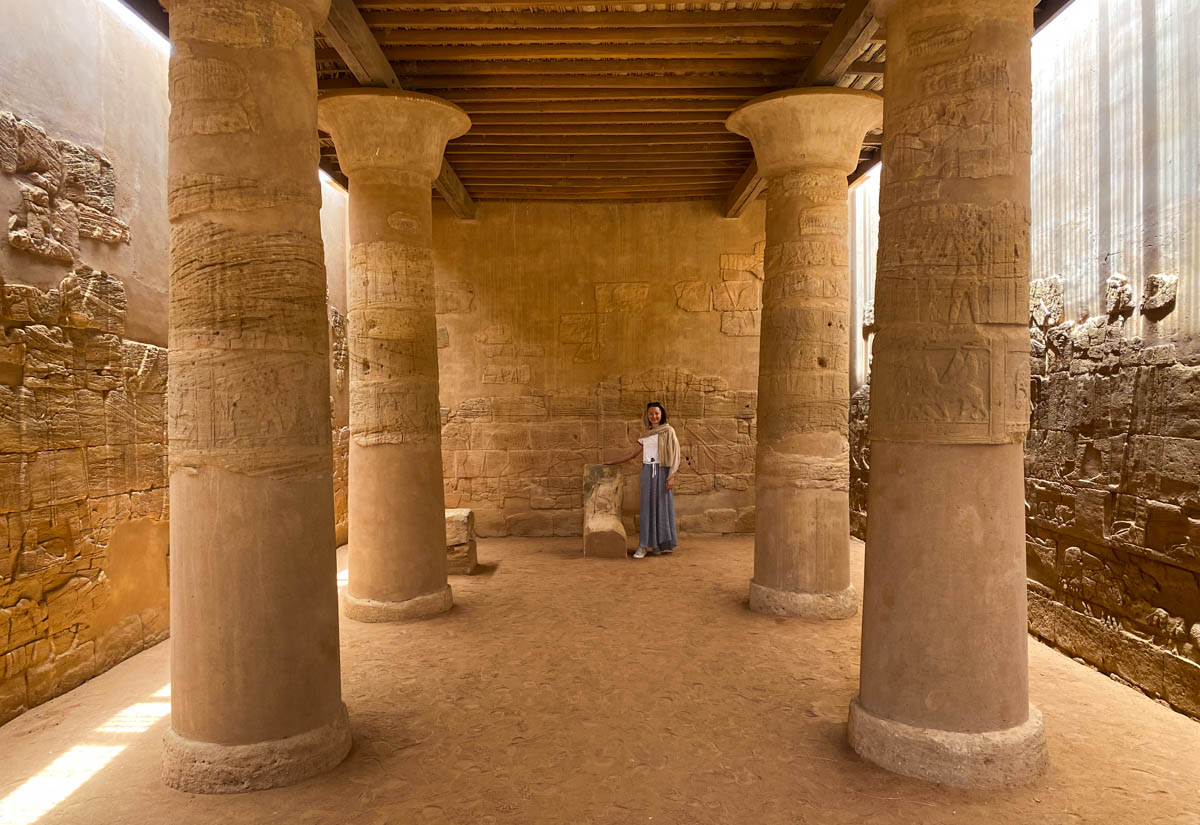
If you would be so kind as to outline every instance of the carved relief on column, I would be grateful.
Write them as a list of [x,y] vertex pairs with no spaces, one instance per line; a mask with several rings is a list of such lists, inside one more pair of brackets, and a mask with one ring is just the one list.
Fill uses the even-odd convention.
[[368,622],[420,617],[448,609],[453,601],[446,580],[445,535],[431,206],[432,182],[439,170],[446,141],[467,131],[471,122],[455,105],[431,96],[391,90],[366,89],[327,94],[319,104],[322,125],[332,134],[342,167],[350,181],[350,255],[348,275],[348,336],[350,368],[349,576],[344,608],[348,617]]
[[860,692],[851,705],[847,737],[858,754],[894,772],[957,786],[995,787],[1029,782],[1046,767],[1042,717],[1028,702],[1023,445],[1028,423],[1029,351],[1029,246],[1032,0],[893,0],[876,4],[876,14],[887,13],[888,50],[883,154],[870,420],[871,461]]
[[[876,295],[877,334],[873,361],[871,437],[878,440],[950,444],[1020,443],[1028,427],[1029,161],[1031,149],[1031,96],[1027,32],[1017,32],[1017,20],[999,22],[1004,15],[1027,16],[1030,1],[1006,2],[1000,10],[987,1],[941,0],[923,4],[918,15],[912,2],[891,2],[892,14],[912,24],[889,29],[889,51],[903,50],[901,82],[889,83],[880,215],[880,240]],[[983,39],[993,39],[986,49],[975,47]]]
[[350,749],[350,730],[340,691],[332,497],[326,287],[319,219],[313,38],[315,27],[324,20],[330,0],[170,0],[171,30],[168,211],[171,229],[168,425],[171,476],[172,724],[165,740],[163,774],[168,785],[192,792],[234,792],[289,784],[337,765]]
[[749,102],[730,115],[727,127],[752,139],[759,170],[768,182],[758,393],[758,435],[755,474],[757,514],[755,572],[749,588],[752,609],[777,614],[841,619],[857,612],[857,595],[849,580],[849,278],[847,176],[856,167],[864,134],[881,121],[882,99],[874,93],[836,88],[809,88],[774,93]]

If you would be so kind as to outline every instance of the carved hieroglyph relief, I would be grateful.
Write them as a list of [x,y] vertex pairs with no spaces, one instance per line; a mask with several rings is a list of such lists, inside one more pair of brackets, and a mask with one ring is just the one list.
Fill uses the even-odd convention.
[[108,243],[129,243],[130,227],[115,216],[116,175],[110,162],[103,154],[92,148],[50,138],[43,129],[8,112],[0,112],[0,171],[16,178],[22,202],[10,215],[8,226],[9,244],[32,254],[69,264],[80,260],[80,238],[89,238]]
[[1004,58],[973,54],[969,43],[952,27],[933,25],[911,32],[912,92],[888,97],[884,181],[881,197],[879,268],[875,301],[876,333],[871,397],[879,413],[870,421],[873,439],[941,443],[1001,443],[1021,440],[1028,426],[1029,204],[997,197],[997,179],[1010,178],[1014,196],[1026,190],[1030,147],[1030,90],[1015,83]]
[[352,438],[360,445],[411,443],[436,441],[440,422],[439,412],[434,280],[431,249],[388,241],[376,241],[352,245],[349,269],[349,355],[351,363],[350,414]]

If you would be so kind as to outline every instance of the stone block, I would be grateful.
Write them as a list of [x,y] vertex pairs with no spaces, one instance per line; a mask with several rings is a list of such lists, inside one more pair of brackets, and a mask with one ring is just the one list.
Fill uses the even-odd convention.
[[128,392],[139,393],[165,393],[167,386],[167,352],[165,348],[133,341],[124,341],[122,345],[122,368],[124,375],[124,387]]
[[468,508],[446,509],[445,514],[446,542],[448,546],[463,544],[475,538],[475,520],[473,511]]
[[1030,322],[1038,327],[1045,328],[1060,324],[1063,320],[1065,296],[1065,283],[1063,277],[1056,275],[1043,278],[1035,279],[1030,282]]
[[676,300],[676,305],[679,309],[689,312],[705,312],[712,309],[711,286],[707,281],[683,281],[675,284],[674,289]]
[[1159,274],[1151,274],[1146,277],[1143,287],[1143,295],[1141,305],[1142,312],[1147,313],[1158,312],[1169,308],[1175,303],[1179,279],[1177,275]]
[[124,334],[127,303],[124,286],[120,280],[106,272],[94,270],[86,266],[80,266],[61,282],[61,314],[63,326],[87,329],[94,329],[119,335]]
[[61,194],[80,205],[85,205],[106,215],[114,215],[115,209],[116,175],[111,163],[103,154],[93,148],[78,145],[58,139],[56,146],[63,162],[64,170]]
[[75,388],[74,370],[75,359],[71,340],[61,328],[34,324],[24,327],[25,356],[24,369],[24,383],[30,387],[48,387]]
[[735,311],[721,311],[720,330],[723,334],[734,337],[751,337],[759,335],[760,321],[760,312],[756,310],[739,310]]
[[22,714],[27,708],[27,693],[25,676],[23,673],[18,676],[0,681],[0,726]]
[[1163,696],[1168,702],[1181,711],[1200,720],[1200,665],[1170,653],[1164,653]]
[[747,280],[745,281],[725,281],[713,287],[713,309],[721,311],[747,311],[760,310],[762,305],[761,293],[763,285],[757,280]]
[[1127,277],[1120,273],[1111,275],[1107,280],[1105,286],[1105,311],[1108,316],[1112,317],[1129,312],[1133,301],[1132,289],[1128,283]]
[[84,204],[76,205],[78,213],[78,234],[83,237],[87,237],[107,243],[129,243],[131,238],[129,226],[125,222],[114,216],[105,213]]
[[476,423],[471,425],[470,442],[476,450],[531,450],[531,438],[530,431],[532,424],[521,422],[496,422],[494,423]]
[[589,464],[585,467],[583,479],[583,519],[584,555],[608,558],[627,558],[626,533],[622,521],[623,478],[617,466],[597,464]]
[[18,181],[21,203],[9,219],[9,243],[14,247],[38,256],[67,263],[74,261],[78,253],[78,214],[72,202],[63,199],[52,202],[50,193],[41,187]]
[[595,304],[597,312],[632,311],[639,311],[645,307],[649,293],[649,283],[634,282],[632,283],[600,283],[594,285]]
[[447,546],[447,572],[451,575],[472,575],[478,564],[476,540],[472,539],[466,542]]
[[505,519],[507,526],[508,534],[518,536],[552,536],[554,532],[553,515],[545,511],[533,511],[531,512],[521,512],[509,515]]
[[76,645],[70,649],[29,670],[27,676],[29,703],[33,705],[40,704],[78,686],[95,674],[94,655],[94,642],[88,641]]
[[67,449],[40,452],[32,455],[28,467],[32,506],[39,507],[87,498],[88,489],[84,449]]

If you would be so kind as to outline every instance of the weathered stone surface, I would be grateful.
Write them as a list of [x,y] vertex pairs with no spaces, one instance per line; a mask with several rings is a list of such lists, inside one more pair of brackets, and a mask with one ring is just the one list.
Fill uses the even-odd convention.
[[[163,348],[123,340],[124,287],[112,276],[81,267],[57,289],[44,292],[31,287],[4,284],[3,317],[8,328],[0,354],[21,358],[0,383],[0,583],[0,627],[0,650],[5,652],[0,682],[0,720],[72,688],[164,636],[166,629],[165,535],[121,538],[131,523],[160,525],[166,519],[165,416],[166,358]],[[147,571],[164,571],[159,579],[147,580]],[[136,565],[126,562],[129,553],[141,554]]]
[[116,176],[111,163],[95,149],[52,138],[36,125],[3,111],[0,115],[0,172],[16,176],[22,199],[20,206],[11,214],[8,226],[9,243],[14,247],[48,259],[69,263],[80,259],[80,236],[109,243],[130,242],[129,226],[115,215]]
[[619,467],[609,465],[589,464],[585,467],[583,483],[583,519],[584,555],[608,558],[627,558],[626,535],[621,516],[621,506],[623,491],[623,482]]
[[1148,275],[1144,281],[1141,308],[1142,312],[1158,312],[1167,308],[1175,303],[1179,279],[1177,275],[1163,274]]
[[475,538],[468,541],[456,544],[448,544],[446,549],[447,559],[447,574],[452,575],[472,575],[478,565],[477,546]]
[[712,286],[706,281],[686,281],[675,284],[676,305],[681,309],[688,312],[707,312],[713,307],[711,298]]
[[467,543],[475,538],[474,513],[470,508],[454,508],[445,510],[446,538],[447,547]]
[[1128,282],[1127,276],[1117,273],[1107,279],[1105,287],[1105,312],[1110,318],[1120,314],[1125,314],[1131,310],[1133,301],[1132,289]]
[[595,300],[597,312],[632,311],[638,311],[644,308],[649,294],[649,283],[603,283],[595,285]]
[[1061,276],[1049,276],[1049,277],[1030,280],[1030,320],[1033,325],[1044,328],[1057,325],[1063,321],[1065,294],[1065,282]]

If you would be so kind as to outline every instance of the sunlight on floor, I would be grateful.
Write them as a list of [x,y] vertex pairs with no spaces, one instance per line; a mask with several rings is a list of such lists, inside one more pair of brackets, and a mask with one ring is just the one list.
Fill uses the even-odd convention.
[[113,744],[90,743],[73,747],[40,772],[0,801],[0,825],[31,825],[58,805],[108,764],[127,747],[128,742],[121,742],[119,736],[144,733],[170,712],[170,687],[168,683],[151,697],[166,700],[134,703],[119,712],[95,729],[94,733],[118,737]]

